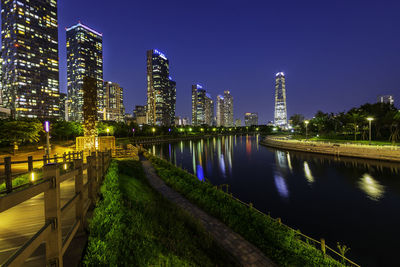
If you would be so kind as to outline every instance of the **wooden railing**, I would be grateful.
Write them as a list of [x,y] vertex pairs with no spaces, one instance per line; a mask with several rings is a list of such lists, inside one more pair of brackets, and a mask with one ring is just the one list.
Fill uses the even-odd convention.
[[[12,180],[17,177],[28,173],[32,173],[34,170],[34,163],[37,162],[42,163],[38,169],[40,169],[45,165],[49,163],[64,163],[62,164],[72,163],[76,159],[83,159],[83,152],[66,152],[59,156],[56,154],[52,157],[43,154],[43,158],[35,159],[31,156],[27,156],[27,160],[17,161],[12,161],[12,157],[5,157],[4,162],[0,162],[0,167],[4,165],[4,175],[0,175],[0,184],[5,181],[6,188],[6,192],[9,193],[13,190],[12,185]],[[13,171],[13,166],[16,165],[26,165],[26,171],[19,172]]]
[[[38,195],[44,193],[45,222],[41,229],[37,232],[11,256],[6,261],[2,266],[21,266],[44,241],[46,244],[46,266],[63,266],[63,256],[70,244],[76,233],[83,231],[84,221],[88,210],[90,206],[95,204],[97,200],[100,185],[111,161],[111,151],[107,152],[93,152],[87,159],[85,165],[82,158],[73,159],[73,168],[62,173],[62,163],[57,162],[47,163],[43,166],[43,178],[39,180],[27,187],[19,190],[11,190],[11,192],[0,198],[0,213],[5,211]],[[75,192],[73,197],[67,201],[65,205],[61,207],[60,192],[60,184],[69,179],[74,179],[75,185]],[[65,214],[74,207],[75,205],[75,218],[72,226],[65,237],[62,236],[61,225],[62,219]],[[84,171],[88,179],[84,179]]]

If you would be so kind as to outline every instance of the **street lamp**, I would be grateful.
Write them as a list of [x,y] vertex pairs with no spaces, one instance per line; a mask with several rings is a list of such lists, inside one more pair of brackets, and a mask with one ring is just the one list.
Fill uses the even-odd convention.
[[107,135],[108,137],[109,135],[110,129],[108,128],[106,129]]
[[50,154],[50,142],[49,137],[50,125],[49,121],[45,121],[44,123],[44,127],[46,134],[46,155],[49,156]]
[[304,122],[306,126],[306,140],[308,140],[308,126],[309,122],[310,121],[306,120]]
[[369,145],[371,145],[371,124],[374,119],[375,118],[369,117],[367,119],[369,122]]
[[153,136],[154,136],[156,129],[154,127],[152,128]]
[[135,132],[135,128],[132,129],[133,137],[134,137]]

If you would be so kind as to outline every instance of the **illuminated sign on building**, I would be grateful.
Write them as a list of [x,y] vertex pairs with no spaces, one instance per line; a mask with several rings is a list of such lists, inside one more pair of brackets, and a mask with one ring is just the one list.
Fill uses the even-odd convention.
[[161,52],[156,49],[154,49],[154,53],[157,54],[162,58],[166,60],[167,60],[166,56]]

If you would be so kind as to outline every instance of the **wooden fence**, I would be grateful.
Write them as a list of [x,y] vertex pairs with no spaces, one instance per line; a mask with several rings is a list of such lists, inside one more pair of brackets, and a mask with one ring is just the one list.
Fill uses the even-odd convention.
[[[43,242],[45,242],[46,258],[46,266],[63,266],[63,256],[70,244],[76,233],[83,231],[86,214],[90,206],[95,204],[97,199],[100,185],[111,161],[111,151],[106,152],[94,152],[86,158],[86,163],[83,162],[82,152],[76,153],[71,157],[64,159],[72,161],[72,168],[64,171],[63,163],[54,158],[51,164],[48,160],[44,161],[43,172],[43,177],[27,187],[19,188],[13,188],[4,196],[0,198],[0,213],[5,211],[38,195],[44,193],[45,222],[41,229],[36,233],[10,257],[6,261],[3,266],[21,266]],[[60,192],[60,183],[73,178],[75,182],[75,193],[73,197],[67,201],[65,205],[61,207]],[[64,215],[73,208],[75,206],[75,220],[67,235],[63,238],[61,229],[61,222]],[[7,164],[3,165],[8,168],[13,164]],[[87,179],[83,179],[85,171]]]

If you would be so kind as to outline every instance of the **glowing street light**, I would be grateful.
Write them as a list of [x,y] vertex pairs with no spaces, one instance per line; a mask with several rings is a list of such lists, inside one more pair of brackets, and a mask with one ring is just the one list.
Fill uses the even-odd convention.
[[106,128],[107,136],[109,136],[110,129],[108,128]]
[[309,122],[310,121],[306,120],[304,122],[306,126],[306,140],[308,140],[308,126]]
[[46,155],[49,156],[50,154],[50,138],[49,140],[50,123],[49,121],[45,121],[44,124],[44,129],[46,133]]
[[374,119],[375,118],[369,117],[367,119],[369,122],[369,145],[371,145],[371,124]]
[[34,182],[35,180],[35,173],[33,172],[31,172],[31,177],[30,178],[31,182]]
[[152,128],[153,136],[154,136],[156,129],[154,127]]

